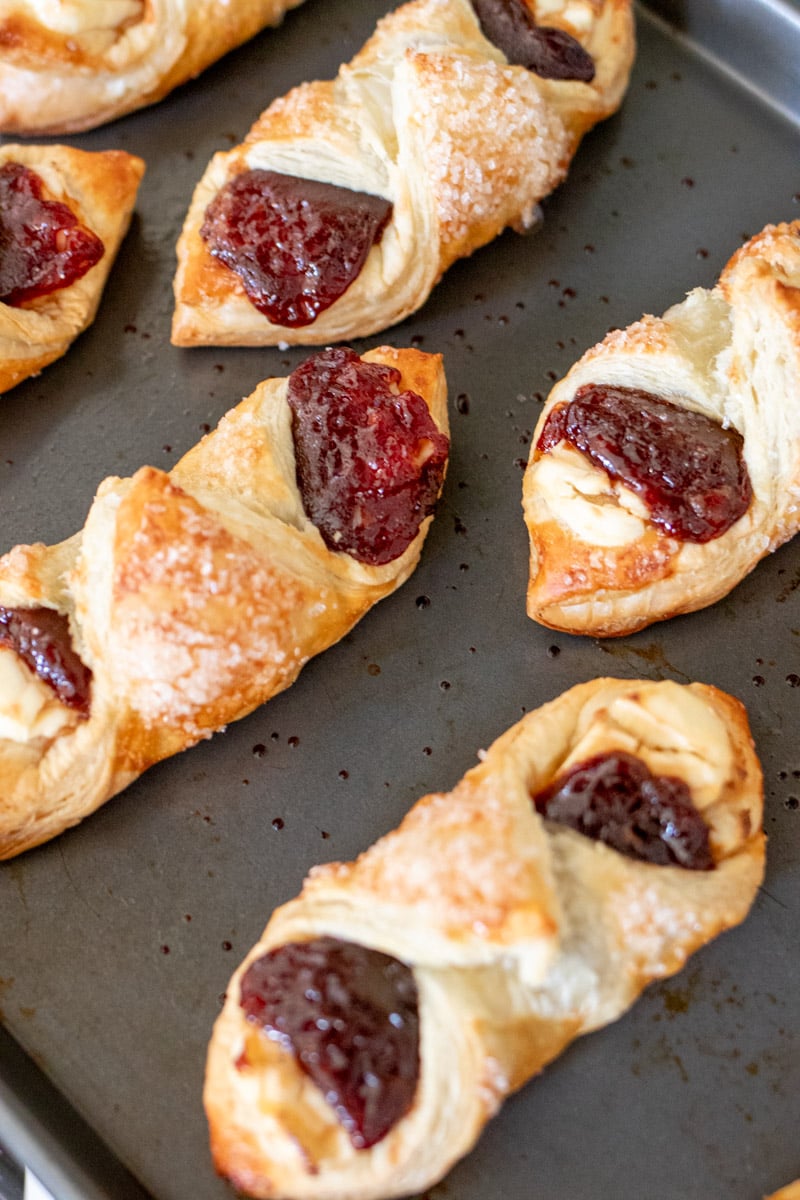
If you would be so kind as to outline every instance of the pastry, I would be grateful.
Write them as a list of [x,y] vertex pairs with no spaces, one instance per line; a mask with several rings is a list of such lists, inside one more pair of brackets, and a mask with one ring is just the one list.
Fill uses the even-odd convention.
[[196,189],[178,243],[173,342],[180,346],[215,345],[325,344],[381,331],[419,309],[448,265],[490,241],[508,225],[523,229],[534,223],[538,202],[562,180],[583,133],[621,104],[635,49],[630,0],[412,0],[380,21],[373,36],[333,81],[305,83],[267,107],[240,146],[214,156]]
[[5,392],[64,354],[76,337],[93,322],[108,275],[130,221],[145,165],[139,158],[122,151],[86,152],[66,146],[0,145],[0,392]]
[[766,1197],[765,1200],[800,1200],[800,1178]]
[[22,135],[61,134],[90,129],[159,100],[268,25],[277,23],[300,0],[2,0],[0,7],[0,131]]
[[734,253],[714,288],[697,288],[660,318],[647,316],[626,329],[612,332],[580,359],[550,393],[536,428],[523,488],[523,507],[530,538],[529,616],[552,628],[597,636],[625,635],[660,619],[706,607],[727,594],[768,553],[796,534],[800,505],[800,222],[767,227]]
[[0,858],[10,857],[74,825],[152,764],[197,742],[290,685],[307,660],[341,638],[372,605],[404,582],[416,565],[445,472],[448,448],[445,384],[440,357],[413,350],[376,349],[363,356],[342,348],[316,354],[287,378],[264,381],[168,473],[146,466],[129,479],[109,478],[98,489],[83,530],[58,546],[18,546],[0,559]]
[[601,679],[575,687],[506,731],[450,793],[424,796],[400,824],[353,863],[320,865],[309,874],[300,895],[275,911],[262,936],[233,975],[210,1041],[204,1094],[215,1164],[237,1189],[257,1198],[372,1200],[426,1190],[466,1153],[506,1095],[543,1068],[571,1039],[618,1018],[649,982],[678,972],[690,953],[746,916],[763,873],[762,780],[742,705],[710,686]]

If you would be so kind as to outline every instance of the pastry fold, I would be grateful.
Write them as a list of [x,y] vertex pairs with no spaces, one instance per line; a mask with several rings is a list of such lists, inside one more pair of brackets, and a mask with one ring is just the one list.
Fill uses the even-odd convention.
[[[35,725],[28,709],[33,693],[16,683],[28,726],[21,737],[8,737],[8,724],[0,724],[0,858],[7,858],[40,843],[81,820],[155,762],[188,747],[250,711],[293,682],[307,660],[336,642],[379,600],[403,583],[416,566],[431,516],[425,516],[408,547],[392,561],[375,567],[328,546],[306,513],[298,487],[286,378],[264,381],[168,473],[146,466],[129,479],[108,478],[100,485],[82,531],[57,546],[18,546],[0,559],[0,607],[11,610],[49,608],[67,617],[73,649],[92,674],[89,715],[70,718],[68,708],[54,704],[63,725],[52,732],[53,703],[45,703]],[[446,388],[440,356],[383,347],[363,355],[364,362],[384,364],[401,372],[399,385],[423,398],[439,430],[447,431]],[[0,640],[0,670],[11,670],[18,655]],[[10,719],[8,688],[0,694],[0,719]]]
[[[587,352],[552,389],[537,425],[523,487],[523,510],[530,538],[529,616],[555,629],[598,636],[626,635],[656,621],[709,606],[730,592],[761,559],[797,533],[800,490],[800,221],[766,227],[734,253],[713,289],[696,288],[661,317],[647,316],[624,330],[616,330]],[[687,541],[655,525],[645,504],[567,441],[544,452],[537,443],[549,417],[586,385],[641,389],[742,435],[742,456],[753,492],[745,511],[726,531],[704,542]]]
[[275,24],[301,0],[5,0],[0,10],[0,131],[22,135],[61,134],[91,129],[158,100],[270,24]]
[[[422,305],[447,267],[493,239],[508,225],[523,229],[534,223],[538,203],[561,182],[583,134],[621,104],[634,53],[634,31],[630,0],[521,0],[538,23],[568,32],[595,60],[594,80],[547,79],[514,64],[485,37],[470,0],[412,0],[381,20],[373,36],[334,80],[305,83],[267,107],[240,146],[214,156],[197,186],[179,239],[172,338],[175,345],[266,345],[280,343],[320,344],[365,336],[399,322]],[[382,197],[392,203],[390,221],[349,288],[311,322],[298,328],[275,324],[250,301],[236,273],[212,256],[200,233],[209,204],[226,184],[246,171],[263,169]]]
[[[353,862],[314,867],[298,897],[276,910],[261,937],[232,977],[210,1043],[204,1089],[215,1165],[238,1189],[255,1197],[376,1199],[420,1192],[435,1183],[472,1145],[505,1096],[543,1068],[573,1038],[617,1019],[650,981],[676,973],[693,951],[746,916],[763,874],[762,777],[740,702],[707,685],[601,679],[577,686],[529,715],[499,738],[451,792],[421,798],[401,824]],[[279,948],[320,938],[338,939],[390,955],[412,969],[419,1005],[419,1075],[413,1103],[382,1139],[367,1149],[355,1149],[331,1105],[279,1037],[246,1016],[240,1003],[241,982],[249,967]],[[709,832],[711,870],[643,862],[540,815],[532,799],[576,763],[615,751],[635,755],[654,773],[683,780]]]
[[75,338],[87,329],[95,317],[110,270],[130,223],[145,165],[140,158],[122,151],[88,152],[61,145],[46,146],[5,144],[0,147],[0,167],[16,162],[34,172],[42,181],[46,200],[67,205],[80,223],[103,241],[103,256],[80,278],[65,286],[17,306],[0,302],[0,392],[7,391],[66,353]]

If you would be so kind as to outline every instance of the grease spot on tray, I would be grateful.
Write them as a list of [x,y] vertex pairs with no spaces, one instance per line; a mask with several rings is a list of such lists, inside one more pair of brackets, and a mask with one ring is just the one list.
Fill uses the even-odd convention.
[[[792,577],[783,587],[781,591],[777,594],[776,599],[777,603],[785,603],[794,593],[800,586],[800,570],[796,570]],[[780,575],[784,574],[783,569],[777,573]]]
[[631,1067],[632,1074],[637,1077],[651,1073],[653,1069],[661,1069],[665,1067],[674,1067],[683,1083],[689,1083],[689,1075],[680,1056],[674,1049],[666,1036],[662,1035],[647,1045],[646,1052],[641,1061],[633,1063]]
[[671,1017],[685,1013],[689,1010],[691,1003],[691,987],[666,987],[661,989],[661,996],[666,1016]]
[[607,655],[625,660],[636,659],[647,663],[661,673],[658,677],[675,677],[690,683],[690,677],[672,665],[666,657],[664,650],[657,642],[649,643],[642,646],[636,646],[626,643],[619,642],[596,641],[598,648]]

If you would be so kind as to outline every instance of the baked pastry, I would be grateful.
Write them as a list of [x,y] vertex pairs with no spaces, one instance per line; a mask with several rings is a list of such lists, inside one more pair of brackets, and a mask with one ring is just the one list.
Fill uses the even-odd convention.
[[616,1019],[650,981],[678,972],[691,952],[746,916],[763,873],[762,782],[743,707],[709,685],[602,679],[575,687],[506,731],[450,793],[424,796],[398,827],[355,861],[312,869],[299,896],[274,912],[261,938],[234,973],[210,1041],[204,1095],[215,1165],[238,1189],[254,1197],[369,1200],[424,1191],[470,1148],[506,1095],[543,1068],[572,1038]]
[[268,25],[275,24],[301,0],[1,0],[0,11],[0,132],[26,135],[61,134],[90,129],[159,100]]
[[800,1178],[766,1197],[765,1200],[800,1200]]
[[76,337],[93,321],[111,267],[130,221],[145,165],[141,159],[122,151],[86,152],[66,146],[0,145],[0,392],[5,392],[64,354]]
[[196,189],[178,243],[172,342],[180,346],[215,345],[325,344],[381,331],[418,309],[448,266],[491,240],[507,226],[526,228],[534,222],[538,202],[561,182],[583,133],[621,104],[635,50],[631,0],[414,0],[381,20],[372,38],[333,81],[306,83],[269,105],[241,145],[213,157]]
[[800,222],[766,227],[733,255],[713,289],[695,289],[661,318],[648,316],[624,330],[612,332],[578,361],[550,393],[535,431],[523,489],[523,509],[531,540],[528,614],[547,627],[599,636],[629,634],[649,623],[710,605],[728,593],[766,555],[797,532],[800,513],[800,344],[796,333],[800,316]]
[[341,638],[373,604],[399,586],[415,568],[444,474],[448,449],[445,383],[440,357],[413,350],[376,349],[360,358],[350,349],[319,352],[286,378],[264,381],[168,473],[146,466],[129,479],[109,478],[101,484],[82,531],[58,546],[19,546],[0,559],[0,858],[11,857],[75,824],[158,760],[180,751],[248,712],[293,682],[307,660]]

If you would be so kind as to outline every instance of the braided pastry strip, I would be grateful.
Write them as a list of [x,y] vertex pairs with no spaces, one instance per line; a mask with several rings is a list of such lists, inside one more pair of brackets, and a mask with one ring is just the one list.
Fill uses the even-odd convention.
[[3,51],[0,66],[0,131],[25,135],[70,133],[93,128],[157,101],[269,25],[275,24],[301,0],[4,0],[0,5],[0,41]]
[[[293,682],[306,661],[337,641],[380,599],[402,584],[416,566],[431,517],[424,517],[413,540],[395,560],[374,567],[328,547],[305,512],[298,485],[285,377],[264,381],[168,473],[146,466],[129,479],[107,478],[100,486],[82,531],[57,546],[18,546],[0,559],[0,606],[12,609],[48,608],[68,616],[72,645],[92,673],[89,717],[68,719],[69,710],[54,697],[41,702],[42,683],[36,679],[39,710],[30,715],[31,693],[15,675],[10,707],[28,723],[27,736],[0,736],[0,858],[8,858],[53,836],[82,819],[154,763],[188,747],[250,711]],[[398,368],[400,387],[421,395],[439,429],[447,432],[445,381],[440,356],[384,347],[365,354],[362,360]],[[18,655],[0,642],[0,720],[11,713],[2,689]]]
[[[396,323],[421,306],[447,267],[497,236],[508,224],[522,229],[533,223],[538,202],[560,183],[584,132],[620,105],[635,51],[631,0],[519,0],[540,23],[567,31],[593,56],[596,70],[593,82],[542,78],[524,67],[509,65],[506,55],[485,38],[470,0],[412,0],[380,21],[374,35],[333,81],[304,83],[263,111],[241,146],[214,155],[196,189],[179,240],[172,339],[177,345],[228,344],[263,345],[282,343],[319,344],[368,335]],[[383,197],[393,203],[391,219],[358,275],[343,294],[309,324],[296,328],[274,323],[250,302],[236,274],[212,256],[200,234],[208,205],[229,181],[250,169],[264,169]]]
[[[763,874],[762,778],[743,709],[739,702],[709,686],[601,679],[577,686],[525,718],[500,737],[450,793],[421,798],[399,827],[352,863],[323,865],[311,871],[298,898],[279,908],[231,980],[209,1047],[204,1095],[215,1163],[237,1188],[257,1198],[376,1200],[426,1189],[468,1151],[505,1096],[543,1068],[572,1038],[617,1019],[650,981],[678,972],[691,952],[745,917]],[[268,1036],[242,1012],[240,997],[244,974],[268,952],[330,936],[389,955],[410,967],[419,995],[419,1077],[410,1107],[372,1147],[356,1149],[334,1109],[283,1043],[279,1023]],[[709,832],[712,870],[642,862],[539,815],[531,798],[573,765],[616,750],[635,755],[654,773],[684,780]]]
[[[714,289],[697,288],[660,318],[647,316],[624,330],[613,332],[587,352],[551,391],[537,425],[523,487],[523,505],[531,547],[528,611],[531,618],[554,628],[597,636],[627,634],[655,621],[708,606],[726,595],[761,559],[797,533],[800,510],[800,221],[767,227],[733,254]],[[742,516],[722,534],[702,543],[681,540],[655,525],[640,502],[579,451],[563,443],[545,454],[536,446],[546,421],[556,407],[571,401],[580,387],[590,384],[642,389],[738,432],[743,438],[743,455],[753,494]]]

